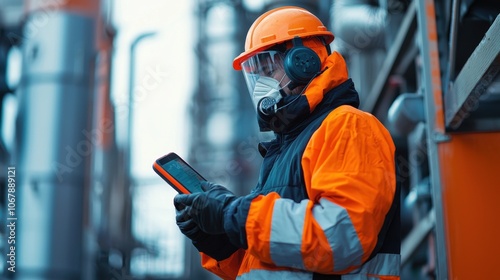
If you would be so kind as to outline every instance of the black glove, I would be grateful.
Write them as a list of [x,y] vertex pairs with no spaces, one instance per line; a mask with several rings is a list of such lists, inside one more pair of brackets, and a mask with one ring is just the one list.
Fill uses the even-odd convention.
[[[202,187],[205,192],[190,194],[179,194],[174,197],[174,205],[185,205],[186,214],[196,223],[203,232],[210,234],[216,234],[225,233],[224,226],[224,213],[227,206],[237,198],[233,193],[222,186],[208,182],[203,182]],[[190,224],[187,229],[191,229]],[[190,230],[189,233],[195,235]]]
[[[176,211],[176,223],[183,234],[193,241],[201,241],[207,238],[208,234],[202,231],[193,219],[188,215],[187,210],[185,207],[184,209]],[[177,205],[176,204],[176,209],[178,209]]]
[[187,212],[188,211],[184,204],[183,204],[174,200],[174,204],[176,209],[176,223],[183,234],[192,240],[192,244],[196,247],[199,252],[202,252],[219,261],[226,259],[235,252],[238,248],[231,243],[225,233],[214,235],[209,234],[201,230],[201,229]]

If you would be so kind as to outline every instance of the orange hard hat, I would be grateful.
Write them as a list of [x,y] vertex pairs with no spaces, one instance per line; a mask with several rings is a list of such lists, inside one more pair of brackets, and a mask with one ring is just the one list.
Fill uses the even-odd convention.
[[257,18],[248,31],[245,43],[245,51],[233,60],[233,68],[236,70],[242,70],[241,63],[257,53],[276,45],[292,39],[297,36],[302,38],[314,36],[320,36],[324,38],[325,44],[329,44],[333,41],[334,36],[315,15],[304,9],[299,7],[289,6],[284,6],[268,11]]

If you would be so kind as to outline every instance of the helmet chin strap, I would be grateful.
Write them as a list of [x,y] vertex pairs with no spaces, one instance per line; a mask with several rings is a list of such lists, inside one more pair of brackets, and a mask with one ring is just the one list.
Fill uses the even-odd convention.
[[[280,92],[282,95],[282,97],[285,97],[287,94],[282,90],[286,88],[290,90],[290,94],[298,85],[295,83],[290,79],[285,85],[281,86]],[[282,77],[279,81],[280,85],[286,75],[286,73],[284,73]]]
[[[284,97],[287,95],[284,91],[283,89],[288,88],[291,92],[290,86],[293,82],[291,80],[289,81],[284,85],[282,87],[281,85],[279,91],[283,98]],[[283,82],[285,75],[286,77],[286,73],[285,72],[280,80],[279,79],[279,84],[281,84],[282,80]]]
[[283,89],[287,88],[290,90],[290,94],[293,89],[292,87],[291,89],[291,87],[293,83],[291,80],[288,82],[282,87],[281,88],[280,92],[284,92],[282,93],[285,94],[283,97],[287,95],[284,91]]
[[291,91],[293,91],[298,85],[290,80],[289,83],[287,83],[286,87]]

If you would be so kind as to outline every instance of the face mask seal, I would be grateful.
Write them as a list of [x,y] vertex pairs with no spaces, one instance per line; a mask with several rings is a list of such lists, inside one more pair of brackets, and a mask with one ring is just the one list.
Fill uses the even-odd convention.
[[255,106],[263,97],[270,97],[275,98],[277,102],[284,94],[282,90],[286,85],[281,85],[286,74],[283,68],[284,53],[277,51],[263,51],[251,57],[242,63],[243,72],[248,89]]
[[[257,116],[259,127],[261,131],[274,131],[278,133],[287,129],[287,126],[282,124],[282,120],[287,123],[293,123],[286,118],[296,116],[295,112],[290,112],[290,110],[301,111],[293,106],[301,95],[287,95],[283,89],[287,88],[291,90],[292,85],[285,72],[283,67],[284,53],[276,50],[271,50],[258,53],[241,64],[247,87],[257,112]],[[277,115],[274,115],[279,108],[285,109]]]

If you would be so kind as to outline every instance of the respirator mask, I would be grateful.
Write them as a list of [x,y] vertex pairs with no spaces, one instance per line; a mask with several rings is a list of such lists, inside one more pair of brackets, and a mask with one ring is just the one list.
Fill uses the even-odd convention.
[[287,86],[289,82],[284,85],[280,85],[286,75],[283,66],[284,53],[277,51],[263,51],[251,57],[242,63],[242,67],[246,83],[255,108],[256,108],[258,113],[262,101],[272,101],[273,104],[277,104],[285,95],[283,88]]

